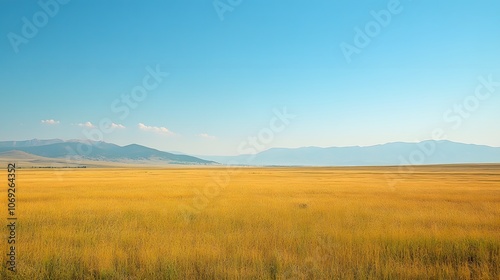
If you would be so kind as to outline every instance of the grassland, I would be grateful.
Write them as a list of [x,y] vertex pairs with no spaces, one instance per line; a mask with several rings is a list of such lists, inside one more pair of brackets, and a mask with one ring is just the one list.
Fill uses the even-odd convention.
[[[0,279],[500,279],[500,166],[477,166],[420,167],[402,174],[395,168],[244,168],[227,176],[225,168],[126,169],[18,170],[18,273],[13,275],[2,266]],[[0,217],[6,222],[6,190]],[[389,185],[387,174],[398,179],[397,185]],[[0,175],[7,183],[7,174],[3,170]],[[1,253],[2,264],[6,261],[5,253]],[[8,234],[4,226],[2,237]],[[7,251],[5,240],[1,248]],[[219,182],[221,187],[217,188],[214,182]]]

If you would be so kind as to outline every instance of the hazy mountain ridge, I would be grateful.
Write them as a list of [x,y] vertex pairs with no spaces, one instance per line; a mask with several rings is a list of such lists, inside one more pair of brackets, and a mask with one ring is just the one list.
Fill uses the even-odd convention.
[[79,140],[70,140],[66,141],[58,139],[42,140],[34,139],[26,141],[8,141],[0,142],[0,159],[13,159],[18,158],[32,162],[64,162],[75,164],[88,161],[147,165],[214,165],[218,164],[237,165],[272,166],[377,166],[423,164],[451,164],[484,163],[500,163],[500,148],[482,145],[466,144],[447,141],[425,141],[418,143],[407,143],[399,142],[363,147],[356,146],[348,147],[331,147],[273,148],[254,155],[224,156],[194,156],[165,152],[135,144],[120,146],[110,143]]
[[163,163],[166,164],[192,165],[212,165],[217,163],[212,161],[186,155],[180,155],[164,152],[135,144],[123,146],[102,142],[83,141],[75,140],[64,141],[59,139],[47,140],[35,140],[24,141],[8,141],[0,142],[0,153],[18,151],[24,153],[22,158],[27,158],[26,153],[40,157],[54,159],[66,159],[68,163],[82,161],[96,161],[119,162],[146,164],[150,162],[156,165]]
[[350,147],[332,147],[322,148],[318,147],[288,148],[273,148],[255,155],[223,156],[201,156],[201,158],[212,160],[225,164],[297,166],[376,166],[422,164],[450,164],[473,163],[500,163],[500,148],[480,145],[458,143],[449,141],[424,141],[417,143],[410,143],[398,142],[365,147],[354,146]]

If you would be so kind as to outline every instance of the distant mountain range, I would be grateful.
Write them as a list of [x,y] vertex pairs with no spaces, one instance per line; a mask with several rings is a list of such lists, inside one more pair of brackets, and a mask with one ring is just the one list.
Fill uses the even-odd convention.
[[[120,146],[113,144],[102,142],[75,140],[64,141],[59,139],[41,140],[34,139],[26,141],[10,141],[0,142],[0,158],[9,156],[11,159],[16,153],[21,156],[25,160],[31,155],[41,163],[40,157],[47,159],[58,159],[58,162],[66,162],[68,165],[80,162],[99,162],[122,163],[149,165],[213,165],[218,163],[211,161],[198,158],[194,156],[173,154],[134,144],[125,146]],[[44,160],[50,165],[52,161]]]
[[308,147],[292,149],[282,148],[273,148],[254,155],[224,156],[194,156],[165,152],[135,144],[123,146],[108,143],[78,140],[70,140],[66,141],[58,139],[42,140],[33,139],[26,141],[10,141],[0,142],[0,163],[10,160],[20,160],[26,165],[69,166],[87,165],[91,166],[134,165],[153,165],[157,166],[172,165],[219,165],[272,166],[374,166],[440,164],[494,163],[500,163],[500,148],[481,145],[464,144],[448,141],[426,141],[418,143],[393,143],[364,147],[332,147],[328,148]]
[[465,144],[448,141],[425,141],[418,143],[391,143],[366,147],[331,147],[327,148],[309,147],[291,149],[283,148],[273,148],[254,155],[226,156],[199,156],[203,158],[225,164],[277,166],[379,166],[402,165],[441,164],[484,163],[500,163],[500,148],[479,145]]

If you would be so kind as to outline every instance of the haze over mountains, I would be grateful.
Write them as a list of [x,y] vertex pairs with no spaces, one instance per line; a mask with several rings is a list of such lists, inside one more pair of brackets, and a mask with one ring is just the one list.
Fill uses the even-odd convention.
[[[11,159],[17,152],[25,161],[31,155],[39,161],[42,161],[41,157],[45,159],[62,159],[68,164],[95,162],[124,163],[133,164],[156,165],[212,165],[218,163],[186,155],[181,155],[164,152],[135,144],[123,146],[102,142],[75,140],[64,141],[59,139],[41,140],[34,139],[26,141],[10,141],[0,142],[0,158],[9,156]],[[48,160],[49,166],[52,161]]]
[[26,141],[8,141],[0,142],[0,162],[8,160],[18,160],[24,162],[27,166],[31,163],[35,166],[41,165],[52,166],[77,165],[105,166],[115,164],[154,165],[158,166],[169,165],[219,165],[217,164],[260,166],[376,166],[399,165],[442,164],[483,163],[500,163],[500,148],[481,145],[464,144],[448,141],[426,141],[418,143],[393,143],[364,147],[332,147],[328,148],[308,147],[292,149],[282,148],[273,148],[254,155],[224,156],[194,156],[165,152],[135,144],[123,146],[108,143],[77,140],[66,141],[58,139],[40,140],[34,139]]
[[270,165],[287,166],[377,166],[400,165],[443,164],[482,163],[500,163],[500,148],[480,145],[465,144],[448,141],[425,141],[418,143],[403,143],[399,142],[365,147],[331,147],[327,148],[313,147],[307,147],[291,149],[283,148],[273,148],[253,156],[246,155],[227,157],[215,156],[201,157],[205,159],[216,161],[222,164]]

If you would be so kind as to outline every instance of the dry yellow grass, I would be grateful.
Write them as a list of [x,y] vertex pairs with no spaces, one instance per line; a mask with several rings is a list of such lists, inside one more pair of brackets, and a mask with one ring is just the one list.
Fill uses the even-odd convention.
[[[500,279],[500,166],[443,166],[417,168],[411,173],[397,175],[402,179],[394,188],[388,186],[386,172],[397,172],[397,168],[245,168],[232,175],[223,189],[206,189],[206,185],[213,182],[213,173],[225,172],[225,168],[175,169],[93,169],[64,171],[63,176],[54,176],[54,170],[18,170],[18,273],[14,276],[3,267],[0,273],[1,279]],[[6,221],[6,203],[2,201],[1,218]],[[0,178],[8,178],[2,170]],[[7,257],[2,253],[2,264]],[[6,240],[2,246],[6,253]],[[207,190],[209,198],[202,195]]]

